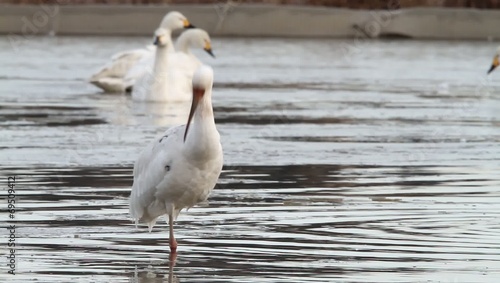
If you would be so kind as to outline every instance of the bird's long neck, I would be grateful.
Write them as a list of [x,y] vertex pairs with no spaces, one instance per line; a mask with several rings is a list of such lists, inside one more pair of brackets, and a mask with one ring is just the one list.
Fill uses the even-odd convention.
[[169,45],[165,46],[157,46],[155,54],[154,69],[155,76],[156,75],[161,74],[166,72],[167,70],[168,64],[168,54],[169,52],[168,47]]
[[179,51],[188,54],[190,54],[189,48],[190,42],[189,38],[186,36],[182,36],[182,35],[177,39],[175,47],[175,51]]
[[172,36],[172,30],[168,28],[164,28],[166,32],[166,48],[168,51],[169,52],[175,52],[174,43],[173,45]]
[[211,90],[206,90],[204,96],[200,101],[193,118],[192,124],[186,139],[186,144],[189,149],[189,155],[202,160],[210,159],[212,154],[217,153],[220,146],[220,137],[216,128],[211,99]]
[[167,33],[167,44],[169,52],[175,52],[174,46],[172,40],[172,30],[175,29],[169,20],[168,16],[169,15],[165,16],[159,26],[159,28],[163,28]]
[[213,108],[211,98],[211,94],[212,90],[211,89],[207,89],[202,99],[201,99],[198,107],[193,118],[193,122],[197,123],[198,124],[204,123],[212,125],[215,127],[215,123],[214,119]]

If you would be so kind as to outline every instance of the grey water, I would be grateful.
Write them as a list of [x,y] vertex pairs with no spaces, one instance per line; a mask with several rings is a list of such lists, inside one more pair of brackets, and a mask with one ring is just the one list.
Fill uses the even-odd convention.
[[[214,38],[212,43],[217,60],[199,51],[194,54],[215,69],[214,109],[224,151],[224,170],[208,202],[181,214],[175,226],[179,249],[175,262],[169,259],[167,222],[161,220],[150,234],[145,226],[135,226],[128,216],[128,197],[132,181],[132,166],[141,149],[153,138],[173,124],[186,123],[182,114],[160,103],[139,103],[122,94],[104,94],[85,80],[116,52],[146,46],[150,38],[114,37],[33,37],[14,47],[7,37],[0,37],[0,149],[2,196],[8,176],[16,176],[17,210],[14,223],[7,218],[5,196],[0,203],[2,227],[15,223],[17,241],[16,276],[9,275],[3,260],[1,271],[2,282],[417,282],[500,282],[500,71],[486,77],[496,43],[393,40],[352,40],[244,39]],[[7,230],[2,228],[2,259],[6,254]]]

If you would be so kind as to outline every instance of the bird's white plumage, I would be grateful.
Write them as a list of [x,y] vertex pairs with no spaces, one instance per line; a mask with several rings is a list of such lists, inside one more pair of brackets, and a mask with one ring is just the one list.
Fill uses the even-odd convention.
[[125,89],[132,89],[135,83],[143,77],[153,72],[154,60],[155,56],[154,55],[156,51],[156,46],[154,52],[152,52],[150,56],[146,56],[142,58],[142,59],[138,61],[129,69],[124,78]]
[[148,46],[144,48],[126,51],[113,55],[110,62],[106,64],[93,74],[89,80],[91,83],[107,92],[122,92],[124,88],[124,83],[123,79],[131,68],[140,60],[148,60],[145,58],[151,57],[153,54],[154,46]]
[[[164,102],[171,101],[181,101],[187,99],[184,97],[189,97],[189,93],[183,93],[175,88],[176,84],[171,79],[168,68],[169,48],[171,43],[167,40],[161,42],[157,41],[157,47],[155,53],[154,64],[152,72],[147,74],[139,79],[134,85],[132,92],[132,98],[137,101],[160,101]],[[155,35],[157,39],[166,39],[167,30],[160,28],[156,30]]]
[[[191,53],[190,48],[201,48],[206,49],[211,46],[210,38],[207,32],[201,29],[190,29],[183,32],[176,41],[175,52],[169,53],[162,63],[167,71],[166,78],[162,78],[164,84],[170,84],[170,86],[164,88],[165,91],[175,93],[183,93],[173,99],[176,101],[188,101],[190,98],[190,91],[193,74],[203,63]],[[126,89],[132,89],[138,87],[146,90],[149,86],[153,87],[152,81],[158,76],[154,71],[156,56],[147,56],[140,60],[132,66],[125,76],[124,83]],[[136,100],[150,100],[161,101],[164,100],[160,98],[146,99],[144,92],[145,90],[141,90],[141,94],[136,93]]]
[[[93,74],[89,80],[91,83],[107,92],[123,92],[127,86],[125,79],[125,77],[131,68],[136,64],[142,60],[149,60],[154,57],[155,47],[150,45],[142,48],[120,52],[112,56],[110,61]],[[175,11],[167,13],[159,26],[169,31],[168,39],[171,43],[171,31],[185,27],[187,20],[181,13]],[[173,45],[169,43],[169,52],[175,52]]]
[[211,90],[213,78],[211,68],[204,66],[197,72],[198,76],[193,77],[193,86],[204,85],[205,93],[194,113],[193,122],[184,142],[185,125],[172,127],[154,140],[142,151],[134,166],[134,181],[130,198],[130,214],[137,221],[147,223],[151,229],[159,216],[172,213],[174,220],[183,208],[189,208],[200,202],[205,201],[214,187],[222,169],[223,159],[220,137],[215,125],[211,101]]

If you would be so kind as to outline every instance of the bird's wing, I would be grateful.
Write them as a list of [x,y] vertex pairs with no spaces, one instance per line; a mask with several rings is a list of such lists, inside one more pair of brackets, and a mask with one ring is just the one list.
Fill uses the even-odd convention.
[[127,88],[131,88],[131,94],[133,99],[135,100],[142,101],[146,100],[147,97],[150,92],[154,82],[154,76],[148,73],[145,73],[144,75],[135,79],[133,84],[130,86],[131,81],[126,83],[127,87]]
[[153,72],[154,62],[154,53],[152,52],[147,54],[146,54],[131,67],[127,72],[124,78],[124,82],[127,87],[132,87],[137,80],[146,75]]
[[121,93],[124,89],[124,83],[122,79],[118,78],[106,77],[104,77],[90,82],[92,83],[92,84],[100,88],[106,92],[109,93]]
[[164,208],[164,204],[155,205],[155,194],[159,185],[163,182],[166,177],[172,163],[179,157],[183,141],[183,130],[186,126],[182,125],[171,128],[156,139],[142,151],[134,166],[134,180],[130,200],[130,215],[137,220],[142,218],[147,222],[153,221],[157,216],[165,213]]
[[111,77],[116,78],[124,78],[128,70],[139,60],[145,56],[147,56],[153,52],[149,46],[145,48],[137,49],[120,52],[116,54],[111,57],[111,61],[107,63],[97,71],[91,76],[90,81],[94,81],[103,78],[107,78]]

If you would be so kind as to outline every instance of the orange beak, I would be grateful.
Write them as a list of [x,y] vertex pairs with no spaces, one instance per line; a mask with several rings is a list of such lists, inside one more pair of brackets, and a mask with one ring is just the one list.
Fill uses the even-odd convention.
[[498,57],[498,55],[494,57],[492,64],[487,74],[490,74],[494,69],[500,65],[499,55]]
[[205,89],[197,88],[193,88],[193,96],[191,108],[188,120],[186,126],[186,128],[184,136],[184,142],[185,142],[189,128],[191,122],[199,102],[202,98],[205,92]]

